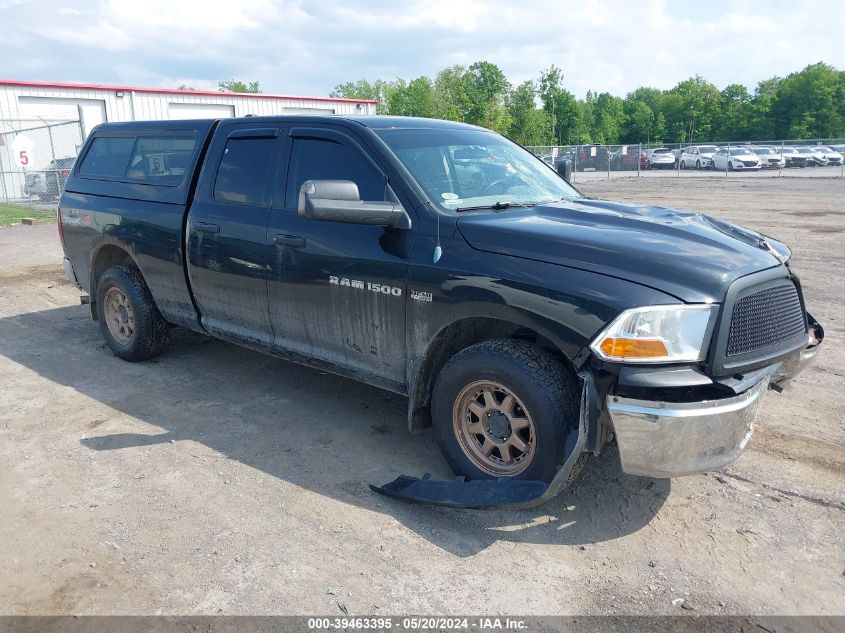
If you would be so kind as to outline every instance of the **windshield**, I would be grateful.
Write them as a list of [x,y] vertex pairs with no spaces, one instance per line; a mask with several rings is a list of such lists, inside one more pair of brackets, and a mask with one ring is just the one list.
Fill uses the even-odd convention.
[[526,205],[579,198],[578,192],[553,170],[534,155],[496,133],[469,129],[387,129],[375,131],[391,149],[434,203],[445,209],[453,210],[461,208],[502,204]]
[[700,153],[714,153],[720,149],[716,146],[700,146],[699,149]]
[[772,154],[775,152],[770,148],[765,147],[762,147],[758,148],[754,148],[754,152],[758,154]]
[[735,156],[747,155],[751,153],[753,153],[749,150],[744,148],[736,148],[730,150],[730,155]]

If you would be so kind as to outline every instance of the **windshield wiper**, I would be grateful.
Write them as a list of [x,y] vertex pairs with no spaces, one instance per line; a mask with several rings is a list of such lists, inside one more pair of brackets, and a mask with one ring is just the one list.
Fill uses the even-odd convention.
[[537,205],[533,202],[529,203],[520,203],[512,201],[498,201],[492,204],[462,207],[458,207],[455,209],[457,212],[477,210],[487,209],[504,210],[514,206],[527,208]]

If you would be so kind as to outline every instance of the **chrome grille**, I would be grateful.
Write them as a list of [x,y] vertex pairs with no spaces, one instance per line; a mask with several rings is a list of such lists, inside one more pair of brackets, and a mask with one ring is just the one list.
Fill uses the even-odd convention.
[[806,331],[803,311],[796,287],[792,283],[758,291],[741,298],[735,303],[730,326],[727,348],[727,356],[733,356],[772,347],[789,340]]

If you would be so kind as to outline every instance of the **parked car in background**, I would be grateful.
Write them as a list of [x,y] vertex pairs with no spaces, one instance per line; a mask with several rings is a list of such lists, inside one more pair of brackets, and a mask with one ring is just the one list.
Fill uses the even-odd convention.
[[828,164],[833,165],[841,166],[845,157],[844,153],[827,146],[816,146],[815,148],[828,162]]
[[750,148],[761,160],[761,168],[778,169],[785,167],[785,161],[778,148],[767,146],[758,146]]
[[46,169],[27,173],[25,178],[24,193],[30,197],[35,196],[44,201],[56,200],[60,196],[75,160],[75,156],[52,160]]
[[662,147],[648,150],[647,155],[647,167],[652,169],[663,168],[667,169],[674,168],[676,161],[674,151],[668,148]]
[[625,171],[627,170],[634,171],[647,168],[647,151],[641,151],[640,146],[636,145],[624,145],[610,155],[610,170]]
[[576,167],[577,171],[584,171],[589,169],[600,170],[607,170],[609,165],[610,152],[606,146],[598,144],[583,145],[578,148]]
[[785,164],[785,167],[795,167],[802,168],[807,167],[808,161],[807,156],[801,153],[794,147],[785,147],[781,149]]
[[799,147],[795,149],[807,158],[807,165],[812,167],[825,166],[829,163],[828,162],[823,153],[819,151],[814,147]]
[[711,168],[713,155],[719,150],[719,147],[714,145],[700,145],[687,147],[683,149],[680,155],[680,169],[692,168],[699,169]]
[[845,145],[831,145],[830,148],[835,151],[841,154],[845,157]]
[[714,169],[731,171],[738,170],[759,170],[761,167],[761,160],[750,148],[744,147],[736,147],[732,148],[724,148],[715,153],[713,157]]

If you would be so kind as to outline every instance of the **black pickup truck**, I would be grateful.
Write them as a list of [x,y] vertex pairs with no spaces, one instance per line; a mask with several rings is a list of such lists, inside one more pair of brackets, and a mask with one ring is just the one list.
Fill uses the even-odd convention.
[[406,395],[410,430],[433,426],[444,455],[459,477],[450,482],[402,476],[379,490],[412,500],[462,506],[528,506],[548,499],[576,476],[584,460],[615,439],[625,473],[662,478],[719,468],[735,459],[747,444],[763,393],[786,383],[816,352],[824,332],[806,310],[800,284],[789,266],[790,249],[778,241],[711,217],[659,207],[602,201],[584,197],[539,158],[494,132],[459,123],[411,118],[290,116],[103,124],[92,131],[67,181],[57,214],[67,276],[89,296],[92,315],[116,356],[139,362],[163,352],[171,325],[180,326]]

